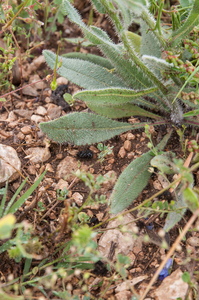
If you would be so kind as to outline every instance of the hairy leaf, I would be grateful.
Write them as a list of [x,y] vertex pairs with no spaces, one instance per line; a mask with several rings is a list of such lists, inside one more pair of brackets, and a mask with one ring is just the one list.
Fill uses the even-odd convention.
[[126,34],[130,43],[134,49],[138,54],[140,54],[141,38],[141,36],[132,32],[128,31],[127,30]]
[[105,14],[106,12],[106,11],[103,6],[100,2],[99,0],[92,0],[92,4],[93,3],[95,7],[98,11],[100,14]]
[[[99,103],[99,100],[102,104],[106,103],[110,103],[118,105],[122,105],[125,103],[130,103],[134,101],[134,99],[138,98],[145,95],[149,94],[157,90],[157,88],[151,88],[139,91],[138,91],[131,89],[112,88],[108,88],[108,89],[97,90],[93,90],[89,91],[89,90],[79,92],[74,95],[75,100],[77,98],[89,103]],[[143,100],[143,106],[147,101]]]
[[174,211],[168,213],[165,224],[163,230],[167,232],[181,220],[183,216],[187,209],[188,208],[184,208],[177,212],[175,210],[176,210],[182,207],[187,207],[187,204],[185,203],[182,191],[181,192],[182,185],[180,185],[177,190],[176,192],[177,200],[174,205]]
[[164,71],[168,71],[172,72],[172,67],[174,67],[173,63],[169,63],[167,62],[163,59],[155,57],[156,56],[143,55],[143,58],[142,56],[143,61],[150,65],[154,67],[154,69]]
[[129,26],[132,22],[132,14],[123,0],[114,0],[114,1],[117,5],[118,6],[118,10],[120,10],[122,17],[122,21],[121,19],[124,29],[128,29]]
[[125,1],[128,5],[129,7],[136,15],[141,16],[141,15],[143,11],[147,6],[147,1],[143,0],[125,0]]
[[90,113],[79,113],[75,112],[75,113],[68,114],[58,119],[48,122],[44,123],[40,123],[40,127],[42,131],[48,135],[48,137],[57,142],[61,143],[65,142],[69,142],[76,145],[83,145],[95,143],[107,140],[121,133],[129,130],[133,128],[133,125],[126,123],[119,122],[111,120],[107,118]]
[[172,174],[177,173],[177,169],[175,165],[172,161],[176,156],[175,153],[171,152],[165,152],[160,155],[156,155],[151,161],[151,164],[152,166],[157,168],[162,172],[166,174]]
[[95,55],[87,53],[87,54],[79,52],[70,52],[72,53],[63,54],[62,57],[68,58],[81,59],[85,61],[87,61],[95,64],[107,69],[114,69],[114,67],[110,62],[109,60],[104,58],[100,56]]
[[199,206],[198,199],[198,195],[189,187],[187,187],[187,188],[183,190],[184,201],[185,201],[189,209],[194,213],[197,209]]
[[119,118],[127,116],[138,116],[140,115],[156,119],[161,119],[161,117],[145,110],[132,104],[134,103],[140,105],[147,106],[145,107],[155,108],[152,103],[148,102],[141,98],[137,98],[137,97],[146,95],[156,90],[156,88],[148,89],[141,91],[136,91],[128,89],[120,89],[113,88],[109,89],[87,91],[83,91],[78,93],[73,96],[76,99],[80,99],[86,102],[87,106],[92,110],[97,113],[111,118]]
[[93,43],[97,45],[103,52],[105,56],[109,59],[111,63],[114,67],[125,83],[127,85],[137,89],[143,88],[152,87],[153,85],[149,78],[129,59],[127,55],[124,55],[124,52],[115,44],[110,40],[108,36],[104,31],[99,28],[92,26],[89,28],[84,24],[77,12],[70,4],[68,0],[63,0],[63,6],[66,13],[70,20],[76,23],[82,30],[86,38],[90,40]]
[[[94,46],[96,45],[92,43],[88,41],[87,41],[83,38],[65,38],[66,41],[70,43],[72,43],[78,45],[80,44],[82,48],[83,47],[89,47]],[[74,52],[74,54],[77,53],[81,53],[79,52]],[[62,55],[65,56],[65,55],[66,54]]]
[[87,103],[86,101],[88,107],[93,111],[101,115],[111,118],[119,118],[133,116],[143,116],[154,119],[161,119],[161,117],[155,114],[148,112],[148,111],[141,108],[130,103],[125,103],[122,105],[114,104],[114,105],[111,103],[98,103],[100,104],[89,102],[91,103]]
[[[119,178],[115,186],[110,199],[111,203],[111,213],[115,214],[123,210],[128,207],[146,186],[151,175],[148,170],[149,166],[150,166],[150,162],[153,157],[151,151],[149,151],[140,157],[136,158],[122,173]],[[162,150],[165,146],[172,133],[172,129],[155,148],[159,151]]]
[[195,0],[191,11],[190,12],[190,13],[184,24],[176,31],[172,34],[172,38],[171,45],[173,47],[177,46],[192,30],[195,25],[196,27],[199,23],[199,0]]
[[[127,87],[122,82],[116,75],[112,74],[102,67],[92,63],[78,59],[62,58],[62,66],[57,72],[57,73],[71,81],[76,84],[84,88],[91,89],[101,88],[114,87]],[[44,49],[43,54],[47,63],[54,70],[56,55],[52,52]],[[60,61],[62,57],[58,56],[58,61]]]

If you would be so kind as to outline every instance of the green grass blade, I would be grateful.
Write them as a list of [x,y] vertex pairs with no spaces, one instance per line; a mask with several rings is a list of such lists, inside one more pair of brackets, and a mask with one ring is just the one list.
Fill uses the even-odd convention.
[[28,176],[22,183],[13,196],[9,202],[4,212],[3,216],[5,216],[8,212],[11,206],[14,202],[17,196],[17,194],[18,196],[20,192],[24,186],[28,179]]
[[38,186],[42,180],[45,175],[47,171],[46,169],[43,173],[31,187],[18,199],[16,203],[15,202],[9,210],[8,213],[10,213],[14,214],[19,208],[20,207],[24,204],[27,199],[34,191]]
[[7,180],[5,189],[3,197],[0,208],[0,219],[3,215],[3,212],[5,205],[7,191],[8,185],[8,180]]

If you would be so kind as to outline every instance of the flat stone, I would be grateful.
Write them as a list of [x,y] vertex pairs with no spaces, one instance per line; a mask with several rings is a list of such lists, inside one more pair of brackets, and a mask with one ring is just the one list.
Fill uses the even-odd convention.
[[38,115],[32,115],[31,120],[32,121],[34,121],[36,123],[44,122],[45,121],[44,118]]
[[116,294],[115,296],[116,300],[122,300],[120,299],[125,300],[130,300],[132,297],[132,293],[129,291],[126,290],[122,291]]
[[38,147],[32,147],[28,149],[27,148],[26,152],[28,155],[29,156],[25,158],[29,158],[31,162],[36,164],[37,163],[44,162],[48,160],[51,156],[49,149],[50,148]]
[[79,207],[82,206],[83,202],[83,197],[80,193],[76,192],[72,195],[72,199],[73,198],[75,202]]
[[39,106],[36,111],[37,116],[38,115],[45,116],[47,114],[47,110],[42,106]]
[[[36,90],[40,90],[44,89],[45,86],[44,81],[40,81],[41,79],[38,74],[35,74],[30,77],[30,81],[28,82],[33,83],[35,84],[33,86]],[[38,82],[39,81],[41,82]]]
[[58,165],[57,168],[56,173],[56,177],[61,178],[68,181],[70,183],[75,177],[76,176],[70,173],[72,172],[76,172],[78,168],[78,164],[76,159],[72,157],[67,156],[67,157],[62,160],[61,161]]
[[64,190],[65,187],[67,190],[69,185],[68,182],[62,179],[60,179],[58,183],[55,185],[55,187],[56,191],[57,189],[62,190]]
[[[1,144],[0,145],[0,155],[3,159],[0,158],[0,187],[4,186],[8,178],[9,183],[17,179],[20,175],[16,170],[16,168],[19,172],[21,169],[21,162],[18,157],[17,152],[12,147]],[[14,168],[12,167],[13,165],[14,167]]]
[[187,243],[192,246],[197,247],[199,247],[199,238],[197,237],[190,237],[187,239]]
[[22,132],[19,132],[17,135],[18,139],[23,140],[25,136]]
[[[122,219],[116,219],[109,222],[107,228],[117,227],[121,225],[123,225],[129,223],[126,227],[127,228],[127,232],[121,232],[120,230],[116,229],[111,229],[106,231],[100,238],[98,245],[98,249],[103,256],[107,258],[109,256],[110,250],[112,243],[115,243],[116,247],[116,250],[117,254],[122,253],[120,254],[127,255],[132,250],[136,242],[136,240],[131,233],[132,232],[134,217],[129,213],[122,217]],[[112,259],[114,260],[115,262],[116,258],[115,253]],[[116,215],[111,215],[112,218]]]
[[158,175],[158,179],[162,186],[162,188],[168,188],[166,187],[170,184],[168,182],[163,175],[159,174]]
[[173,300],[179,298],[184,299],[184,297],[186,294],[188,288],[188,284],[183,281],[182,278],[182,271],[179,269],[178,269],[175,271],[169,276],[165,278],[160,286],[154,291],[153,295],[154,295],[156,300],[165,300]]
[[61,106],[58,106],[52,103],[50,103],[47,110],[47,114],[52,120],[60,117],[61,115],[62,110]]
[[24,88],[22,90],[23,95],[31,96],[36,97],[38,96],[38,92],[37,92],[36,88],[35,88],[32,86],[25,86],[24,84]]
[[16,109],[18,110],[13,110],[13,112],[21,117],[28,119],[30,119],[33,113],[33,111],[32,110],[22,109]]
[[120,283],[122,284],[118,284],[117,288],[115,290],[116,293],[126,290],[129,290],[129,286],[130,286],[134,285],[133,286],[142,281],[146,279],[147,279],[148,276],[146,275],[142,275],[144,276],[139,276],[134,278],[130,280],[125,280],[127,281]]

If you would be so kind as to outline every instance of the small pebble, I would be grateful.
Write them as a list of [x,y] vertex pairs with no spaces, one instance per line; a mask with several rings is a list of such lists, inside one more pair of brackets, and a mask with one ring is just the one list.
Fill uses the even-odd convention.
[[75,192],[72,197],[73,197],[73,198],[75,202],[78,206],[82,206],[83,202],[83,197],[80,193],[76,192]]
[[134,140],[135,139],[135,135],[131,133],[128,133],[127,136],[127,140]]
[[113,158],[109,159],[108,162],[109,164],[113,164],[115,161],[115,159]]
[[31,127],[32,126],[25,126],[21,128],[21,132],[25,135],[30,134],[32,132]]
[[126,154],[126,149],[125,151],[124,147],[121,147],[118,154],[118,157],[124,158]]
[[36,174],[36,170],[34,166],[33,165],[29,165],[31,166],[28,166],[27,171],[30,175],[35,175]]
[[36,114],[39,115],[43,116],[47,114],[47,111],[43,106],[39,106],[36,111]]
[[22,132],[19,132],[17,135],[17,137],[21,140],[23,140],[25,136]]
[[28,135],[26,135],[25,140],[27,144],[32,142],[32,135],[30,134]]
[[127,154],[128,159],[132,159],[134,157],[135,153],[136,152],[131,152]]
[[36,124],[42,122],[44,122],[44,118],[38,115],[32,115],[31,117],[31,121],[35,122]]
[[131,149],[131,142],[128,140],[127,139],[124,143],[124,149],[128,151],[132,150]]

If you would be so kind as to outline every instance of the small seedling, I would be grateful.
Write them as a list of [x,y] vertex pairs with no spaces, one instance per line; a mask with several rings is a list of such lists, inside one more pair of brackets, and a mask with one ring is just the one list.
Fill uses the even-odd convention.
[[106,156],[112,154],[113,145],[111,148],[108,144],[108,146],[104,145],[101,143],[100,142],[97,146],[98,150],[99,148],[100,153],[98,155],[98,161],[102,163],[105,159]]

